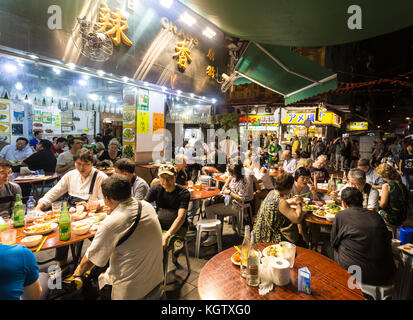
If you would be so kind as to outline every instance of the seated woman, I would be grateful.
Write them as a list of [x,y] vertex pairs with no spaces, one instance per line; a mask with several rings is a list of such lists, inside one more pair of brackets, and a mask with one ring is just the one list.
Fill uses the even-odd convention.
[[296,168],[296,170],[301,167],[307,168],[307,169],[311,171],[312,165],[313,165],[313,161],[309,158],[301,158],[298,162]]
[[[243,201],[246,202],[253,200],[253,190],[250,185],[251,181],[248,177],[243,175],[243,164],[240,162],[229,165],[229,172],[230,176],[227,181],[222,190],[222,192],[227,200],[223,203],[219,203],[208,206],[206,205],[206,211],[207,219],[212,219],[216,216],[227,216],[229,215],[234,216],[238,214],[239,207],[239,203]],[[210,246],[216,244],[216,236],[209,235],[209,237],[201,244],[204,246]]]
[[113,165],[117,160],[121,158],[122,154],[122,153],[119,149],[120,145],[119,141],[115,138],[114,138],[109,142],[108,146],[108,150],[106,150],[97,158],[98,160],[97,166],[105,166],[103,165],[109,166],[113,166]]
[[382,163],[375,169],[375,173],[387,182],[382,185],[382,191],[381,198],[379,202],[379,206],[380,208],[379,213],[384,219],[389,230],[393,232],[393,238],[396,234],[396,228],[402,225],[402,224],[407,217],[408,205],[408,193],[405,187],[401,181],[401,178],[396,169],[387,163]]
[[297,224],[301,222],[303,217],[302,204],[300,197],[297,201],[297,209],[292,209],[284,198],[284,197],[289,195],[292,191],[294,180],[292,176],[284,172],[274,178],[275,185],[275,189],[271,191],[263,201],[259,210],[257,220],[252,231],[255,235],[256,242],[262,242],[267,243],[285,241],[293,241],[284,237],[282,229],[290,226],[291,222]]

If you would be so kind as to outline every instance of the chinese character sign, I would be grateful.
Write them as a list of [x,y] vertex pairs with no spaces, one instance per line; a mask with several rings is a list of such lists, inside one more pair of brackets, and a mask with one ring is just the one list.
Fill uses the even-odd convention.
[[132,46],[132,42],[129,39],[124,32],[129,29],[126,16],[125,17],[120,9],[116,9],[112,12],[109,8],[106,3],[102,3],[99,10],[99,18],[97,23],[100,27],[99,32],[105,32],[111,36],[112,41],[115,46],[119,46],[121,41],[128,46]]
[[368,122],[350,122],[349,129],[350,131],[367,130],[368,130]]
[[173,58],[178,58],[178,69],[182,72],[183,72],[187,69],[188,63],[192,63],[191,52],[186,46],[186,42],[184,41],[183,41],[178,43],[176,49],[175,47],[176,54],[173,55]]
[[206,71],[207,75],[211,78],[214,79],[215,77],[215,67],[211,66],[207,66]]
[[215,52],[211,47],[208,52],[207,57],[208,57],[210,61],[215,61]]
[[341,117],[332,112],[324,112],[320,111],[318,116],[318,121],[315,120],[315,113],[294,113],[296,112],[287,113],[287,117],[282,121],[282,124],[300,125],[304,125],[304,123],[307,119],[311,121],[311,123],[316,124],[326,124],[335,126],[340,127],[341,123]]

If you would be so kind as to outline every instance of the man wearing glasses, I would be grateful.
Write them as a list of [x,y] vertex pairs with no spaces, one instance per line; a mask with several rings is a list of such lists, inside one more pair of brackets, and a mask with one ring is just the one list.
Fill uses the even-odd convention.
[[7,219],[11,218],[13,204],[16,198],[16,194],[22,194],[21,188],[18,184],[8,181],[12,174],[12,164],[8,161],[0,158],[0,217]]

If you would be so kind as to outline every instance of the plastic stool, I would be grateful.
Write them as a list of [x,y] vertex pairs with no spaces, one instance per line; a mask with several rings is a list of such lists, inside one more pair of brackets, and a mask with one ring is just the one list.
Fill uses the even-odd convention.
[[222,239],[221,234],[222,224],[220,220],[218,219],[203,219],[198,221],[196,225],[197,231],[195,249],[195,258],[199,258],[200,243],[202,232],[215,232],[217,236],[217,238],[218,252],[222,251]]
[[382,286],[378,286],[362,284],[360,286],[363,293],[364,293],[374,298],[374,300],[388,300],[393,298],[394,291],[395,287],[394,285]]

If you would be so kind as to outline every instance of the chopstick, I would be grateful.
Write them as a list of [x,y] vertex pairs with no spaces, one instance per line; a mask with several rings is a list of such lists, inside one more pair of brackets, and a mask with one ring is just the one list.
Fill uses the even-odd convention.
[[236,246],[233,247],[241,254],[241,250]]
[[45,236],[45,237],[35,252],[38,252],[42,247],[44,243],[48,237],[49,236]]
[[298,196],[302,196],[310,194],[312,192],[308,192],[303,194],[298,195]]

